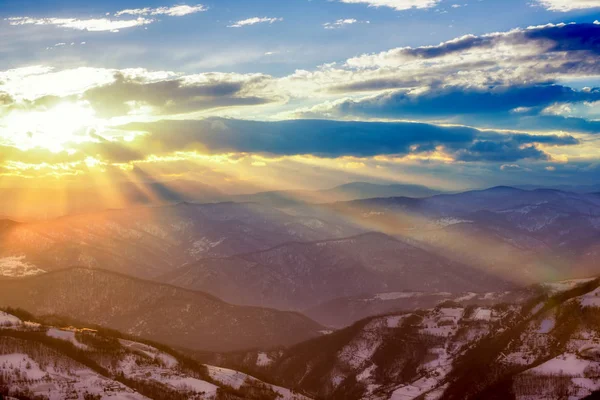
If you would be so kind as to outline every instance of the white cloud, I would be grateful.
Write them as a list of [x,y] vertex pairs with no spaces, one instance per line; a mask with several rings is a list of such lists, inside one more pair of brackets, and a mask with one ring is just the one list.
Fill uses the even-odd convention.
[[294,96],[306,99],[322,98],[335,100],[343,96],[380,93],[399,90],[415,93],[426,88],[440,85],[484,88],[489,86],[530,84],[536,82],[549,82],[584,77],[588,79],[600,76],[598,58],[593,56],[593,48],[586,52],[582,39],[594,33],[589,29],[598,29],[596,25],[573,25],[557,24],[509,31],[480,36],[468,35],[432,46],[398,48],[378,53],[360,55],[340,63],[325,64],[314,70],[298,70],[291,75],[280,79],[278,83]]
[[114,70],[84,67],[69,70],[55,71],[49,67],[38,66],[22,68],[3,72],[0,72],[0,81],[4,90],[16,99],[34,100],[46,96],[67,96],[80,93],[95,86],[107,84],[114,81]]
[[276,22],[283,21],[283,18],[256,17],[252,17],[254,18],[250,18],[243,20],[238,21],[233,24],[228,26],[228,27],[233,28],[239,28],[241,27],[253,25],[261,23],[267,23],[272,24]]
[[6,18],[10,25],[16,26],[25,25],[43,25],[54,26],[62,28],[94,32],[99,32],[106,31],[117,32],[122,29],[131,28],[151,24],[157,20],[145,17],[150,16],[158,16],[162,15],[176,17],[183,16],[195,13],[207,11],[207,7],[200,4],[195,6],[181,5],[169,7],[128,9],[114,13],[115,17],[120,17],[124,15],[138,16],[134,19],[109,19],[110,13],[105,14],[108,17],[100,18],[81,19],[77,18],[44,18],[18,17]]
[[337,29],[342,27],[346,25],[351,25],[359,23],[365,23],[369,25],[370,21],[359,21],[355,19],[338,19],[338,20],[334,22],[330,22],[323,24],[324,28],[327,29]]
[[420,9],[431,8],[437,5],[441,0],[339,0],[343,3],[354,4],[366,4],[371,7],[388,7],[398,11],[406,10],[414,8]]
[[39,18],[39,19],[27,17],[14,17],[6,19],[10,25],[16,26],[23,25],[46,25],[69,29],[81,30],[93,32],[109,31],[113,32],[117,32],[122,29],[132,28],[149,24],[155,20],[139,17],[141,18],[126,20],[112,20],[107,18],[89,19],[63,18]]
[[169,7],[150,8],[128,9],[117,12],[114,16],[131,15],[138,15],[149,16],[164,15],[177,17],[206,11],[209,9],[201,4],[193,6],[185,5],[181,5]]
[[600,0],[538,0],[540,4],[549,10],[556,11],[566,12],[579,9],[600,8]]

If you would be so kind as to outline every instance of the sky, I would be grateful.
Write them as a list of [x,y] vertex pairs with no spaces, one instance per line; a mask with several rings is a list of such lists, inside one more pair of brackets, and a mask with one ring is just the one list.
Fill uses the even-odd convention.
[[600,0],[316,0],[256,1],[226,0],[183,3],[153,0],[61,1],[0,0],[0,187],[76,187],[146,181],[194,180],[230,193],[280,189],[318,189],[354,181],[413,183],[449,190],[506,185],[593,185],[600,181]]

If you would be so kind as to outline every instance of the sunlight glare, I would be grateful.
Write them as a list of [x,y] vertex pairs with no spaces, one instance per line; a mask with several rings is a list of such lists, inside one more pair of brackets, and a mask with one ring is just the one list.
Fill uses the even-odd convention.
[[62,103],[57,106],[48,110],[40,111],[16,111],[9,115],[0,129],[0,135],[20,149],[25,150],[36,148],[43,148],[55,152],[63,151],[67,143],[80,143],[92,140],[87,132],[91,129],[97,129],[101,126],[100,121],[96,118],[92,109],[84,104],[80,103]]

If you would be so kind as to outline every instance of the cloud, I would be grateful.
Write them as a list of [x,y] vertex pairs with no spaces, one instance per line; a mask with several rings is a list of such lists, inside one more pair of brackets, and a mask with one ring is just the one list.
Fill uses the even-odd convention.
[[15,26],[31,25],[44,26],[55,26],[61,28],[93,32],[102,32],[104,31],[117,32],[124,29],[148,25],[157,21],[146,16],[165,16],[178,17],[200,12],[208,11],[204,5],[199,4],[194,6],[184,5],[180,5],[169,7],[130,9],[119,11],[114,14],[116,18],[126,15],[139,16],[134,19],[89,18],[91,19],[67,18],[46,18],[16,17],[6,18],[10,25]]
[[386,7],[391,8],[398,11],[406,10],[414,8],[419,9],[431,8],[437,5],[441,0],[339,0],[343,3],[354,4],[366,4],[370,7]]
[[576,24],[552,24],[513,30],[508,32],[494,33],[480,36],[466,35],[434,46],[410,47],[397,48],[382,53],[368,54],[353,58],[347,61],[348,66],[357,68],[388,67],[397,67],[400,63],[420,60],[437,61],[442,61],[446,63],[456,63],[461,62],[465,65],[469,65],[473,58],[497,56],[499,63],[516,59],[526,60],[542,55],[546,56],[565,51],[569,52],[586,51],[597,54],[600,52],[600,44],[597,39],[600,34],[600,28],[595,24]]
[[523,169],[520,165],[516,164],[504,164],[499,168],[503,171],[522,171]]
[[600,8],[600,0],[538,0],[539,4],[540,4],[549,10],[555,11],[566,12],[574,10],[583,9],[596,8]]
[[[334,29],[338,29],[343,27],[347,25],[351,25],[359,23],[364,23],[361,21],[359,21],[355,19],[339,19],[334,22],[330,22],[323,24],[323,28],[331,30]],[[365,21],[363,22],[370,25],[370,21]]]
[[250,18],[242,20],[236,22],[231,25],[228,25],[228,27],[233,28],[241,28],[241,27],[264,23],[273,24],[273,23],[283,21],[283,18],[256,17],[252,17],[254,18]]
[[208,11],[208,8],[201,4],[193,6],[185,5],[180,5],[169,7],[149,8],[127,9],[120,11],[116,12],[114,16],[131,15],[151,16],[164,15],[177,17],[202,12]]
[[12,110],[25,112],[40,109],[47,109],[62,102],[73,102],[82,101],[91,106],[97,117],[103,118],[124,117],[128,116],[132,119],[146,120],[148,115],[155,116],[197,112],[214,108],[259,105],[283,101],[287,98],[278,91],[271,76],[260,74],[211,73],[185,75],[169,71],[150,71],[143,69],[107,69],[86,67],[56,71],[48,68],[30,68],[0,72],[0,125],[3,110]]
[[39,19],[28,17],[14,17],[7,19],[10,25],[16,26],[23,25],[35,25],[44,26],[42,25],[55,26],[61,28],[95,32],[109,31],[112,32],[119,32],[120,30],[152,24],[155,20],[140,17],[136,19],[124,20],[115,20],[106,18],[88,19],[64,18],[39,18]]
[[600,89],[585,91],[577,91],[561,85],[521,85],[517,86],[497,86],[486,88],[469,88],[448,86],[417,92],[400,91],[368,98],[369,99],[356,101],[349,100],[339,104],[342,112],[351,111],[358,106],[362,112],[368,112],[369,108],[373,110],[378,114],[408,117],[446,116],[472,114],[506,114],[516,109],[528,109],[530,113],[534,108],[540,111],[547,106],[557,103],[592,101],[600,100]]
[[501,129],[538,130],[561,130],[591,133],[600,133],[600,122],[596,121],[551,114],[549,110],[567,108],[574,104],[589,104],[600,100],[600,89],[590,89],[578,91],[561,85],[548,84],[540,85],[500,86],[484,88],[467,88],[458,86],[435,87],[420,91],[401,90],[357,99],[348,99],[325,103],[309,108],[300,110],[294,115],[305,118],[340,118],[357,117],[403,119],[413,119],[448,122]]
[[150,107],[152,115],[177,114],[194,112],[214,108],[265,104],[278,100],[270,96],[264,90],[269,83],[271,78],[261,74],[253,74],[247,75],[233,74],[209,73],[149,81],[134,77],[129,77],[120,72],[116,72],[113,82],[87,90],[83,95],[84,100],[88,100],[99,116],[107,118],[127,115],[141,108]]
[[[53,68],[41,66],[28,67],[11,70],[4,72],[0,72],[0,82],[4,91],[8,93],[14,98],[20,100],[34,101],[39,98],[47,96],[54,96],[63,97],[81,93],[90,88],[112,82],[114,79],[114,70],[99,68],[84,67],[71,69],[59,70],[54,70]],[[124,70],[128,73],[133,73],[133,70]]]
[[480,36],[468,35],[432,46],[410,47],[401,47],[378,53],[366,54],[348,59],[345,63],[324,65],[314,71],[300,70],[286,79],[288,85],[294,90],[308,97],[347,94],[358,92],[380,92],[387,89],[410,88],[420,90],[425,87],[442,86],[485,87],[503,85],[516,85],[553,82],[565,79],[600,77],[600,25],[590,24],[559,24],[534,27]]
[[578,144],[578,140],[570,136],[510,134],[478,130],[465,127],[449,127],[418,123],[384,123],[348,122],[321,120],[292,120],[276,122],[264,122],[211,118],[206,120],[164,121],[152,123],[133,123],[121,128],[146,133],[138,137],[136,147],[149,149],[156,153],[194,149],[213,154],[239,153],[269,154],[278,156],[307,155],[332,158],[345,156],[368,157],[383,155],[405,156],[411,154],[425,154],[433,152],[441,152],[458,161],[471,162],[512,162],[524,159],[547,160],[551,158],[538,145],[567,146]]

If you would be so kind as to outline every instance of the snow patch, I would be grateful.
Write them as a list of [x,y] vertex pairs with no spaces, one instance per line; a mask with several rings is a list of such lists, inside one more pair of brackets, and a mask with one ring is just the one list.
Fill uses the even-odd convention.
[[542,321],[539,328],[537,332],[542,334],[546,334],[553,330],[555,325],[555,320],[552,318],[547,318]]
[[70,330],[63,330],[55,328],[50,328],[47,332],[47,336],[58,339],[70,342],[76,347],[85,350],[89,347],[77,341],[75,336],[75,332]]
[[2,311],[0,311],[0,327],[10,327],[18,325],[19,325],[23,322],[20,319],[14,316],[9,314]]
[[600,307],[600,288],[596,288],[595,290],[577,298],[579,301],[582,307]]
[[270,365],[273,363],[273,360],[269,357],[267,353],[261,352],[260,352],[257,357],[257,360],[256,365],[258,366],[262,366],[262,367]]
[[471,300],[477,296],[477,293],[470,292],[462,296],[455,299],[456,302],[460,302],[467,301]]
[[570,290],[580,285],[594,280],[596,278],[589,278],[585,279],[575,279],[549,283],[543,283],[541,286],[547,290],[552,294],[554,294]]
[[474,313],[473,318],[475,320],[477,320],[490,321],[492,317],[492,311],[491,309],[481,308],[477,308]]
[[574,354],[569,354],[567,353],[550,360],[528,371],[530,373],[542,375],[558,375],[583,376],[585,368],[591,365],[589,361],[580,359]]
[[32,276],[42,274],[47,272],[25,261],[26,255],[21,255],[19,256],[13,256],[0,258],[0,276],[11,277],[21,277]]

